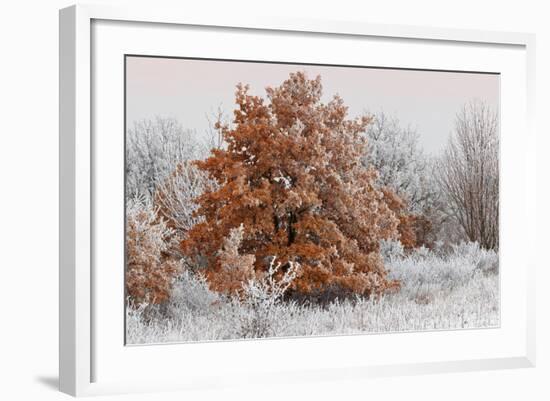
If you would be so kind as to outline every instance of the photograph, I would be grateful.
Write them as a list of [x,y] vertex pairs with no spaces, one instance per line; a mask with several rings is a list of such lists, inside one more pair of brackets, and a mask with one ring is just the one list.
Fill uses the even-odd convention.
[[361,65],[332,65],[283,62],[124,55],[125,183],[125,295],[125,345],[392,333],[443,330],[500,328],[499,217],[499,172],[500,74],[491,72],[424,70]]
[[545,3],[465,0],[455,3],[396,0],[369,2],[350,0],[335,2],[281,0],[253,5],[250,1],[32,0],[0,3],[3,59],[0,65],[3,134],[0,138],[2,185],[2,328],[0,332],[0,401],[67,401],[70,397],[101,401],[371,401],[550,401],[550,342],[550,267],[550,132],[546,118],[550,105],[550,30]]

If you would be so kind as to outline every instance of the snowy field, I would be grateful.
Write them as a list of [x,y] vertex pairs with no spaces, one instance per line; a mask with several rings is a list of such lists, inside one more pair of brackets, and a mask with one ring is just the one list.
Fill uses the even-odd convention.
[[457,245],[446,252],[432,251],[422,248],[404,257],[398,247],[387,246],[384,253],[391,276],[403,282],[399,292],[386,295],[380,299],[367,300],[359,298],[333,302],[326,305],[301,305],[291,302],[284,302],[276,295],[249,290],[249,299],[225,299],[216,293],[209,291],[205,281],[188,273],[181,277],[174,287],[170,303],[161,309],[127,308],[127,344],[145,344],[171,342],[213,341],[249,338],[338,335],[349,334],[498,327],[500,323],[498,257],[495,252],[481,249],[474,243]]

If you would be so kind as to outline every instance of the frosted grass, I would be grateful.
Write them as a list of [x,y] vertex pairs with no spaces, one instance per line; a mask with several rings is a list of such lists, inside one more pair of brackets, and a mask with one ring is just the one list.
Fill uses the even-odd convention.
[[[268,312],[251,308],[246,302],[224,299],[209,290],[204,280],[187,274],[180,279],[174,289],[172,301],[161,310],[150,311],[145,308],[127,311],[127,344],[138,344],[176,342],[232,340],[246,338],[269,337],[320,336],[431,330],[448,330],[498,327],[500,323],[498,257],[494,252],[482,250],[475,244],[464,244],[456,247],[450,255],[440,255],[436,252],[421,249],[406,257],[388,255],[386,263],[392,277],[401,280],[402,284],[400,291],[375,300],[362,299],[337,301],[324,306],[279,302],[272,304]],[[267,328],[261,336],[252,324]]]

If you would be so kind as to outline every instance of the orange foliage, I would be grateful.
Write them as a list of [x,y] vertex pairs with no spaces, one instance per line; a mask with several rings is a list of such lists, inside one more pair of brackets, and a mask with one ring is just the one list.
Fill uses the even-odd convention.
[[171,286],[175,276],[180,272],[180,264],[174,260],[167,257],[164,253],[170,245],[169,237],[173,234],[166,226],[163,221],[157,222],[155,214],[151,209],[146,206],[139,204],[129,208],[127,219],[127,229],[126,254],[127,258],[126,279],[126,291],[132,302],[136,304],[144,303],[153,304],[159,304],[165,302],[169,297]]
[[332,286],[338,286],[362,294],[378,294],[397,285],[388,279],[379,252],[380,239],[396,238],[400,221],[392,210],[385,195],[375,185],[377,171],[363,168],[360,158],[365,154],[364,132],[370,120],[366,116],[353,120],[346,119],[348,109],[337,95],[327,104],[321,103],[322,87],[320,77],[310,81],[303,72],[293,73],[280,87],[266,89],[268,100],[248,94],[248,86],[238,85],[233,127],[216,124],[228,146],[224,149],[214,149],[208,159],[195,164],[217,182],[218,188],[199,197],[197,215],[205,218],[188,232],[188,236],[181,244],[183,252],[192,259],[207,261],[207,276],[215,289],[223,290],[236,285],[232,279],[225,284],[227,259],[226,240],[231,231],[242,224],[243,232],[238,254],[254,256],[252,263],[256,272],[265,272],[273,255],[285,265],[294,262],[301,264],[301,274],[293,281],[293,290],[306,294]]

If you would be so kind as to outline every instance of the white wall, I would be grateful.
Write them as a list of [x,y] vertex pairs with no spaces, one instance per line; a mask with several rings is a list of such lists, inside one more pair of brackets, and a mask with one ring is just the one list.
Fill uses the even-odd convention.
[[[44,400],[65,398],[54,389],[57,378],[57,261],[58,119],[58,31],[57,10],[72,3],[60,0],[3,1],[0,6],[0,150],[0,298],[0,398],[8,400]],[[545,151],[550,146],[547,130],[543,130],[549,106],[550,32],[544,1],[462,0],[458,1],[422,0],[334,1],[330,2],[285,0],[248,2],[235,0],[214,2],[206,0],[201,2],[200,8],[226,14],[244,12],[330,19],[358,19],[372,22],[531,32],[538,34],[537,63],[537,99],[539,139],[539,249],[547,248],[548,236],[544,230],[548,225],[548,190],[541,185],[548,183],[550,163]],[[282,382],[269,389],[252,389],[244,394],[240,391],[206,393],[208,399],[319,399],[450,399],[549,399],[550,356],[548,348],[549,320],[546,306],[550,304],[548,293],[543,291],[545,283],[550,283],[549,266],[541,250],[538,271],[538,365],[536,369],[368,380],[361,383],[333,382],[320,385],[286,387]],[[133,400],[180,399],[186,396],[181,394],[127,396]],[[192,13],[199,1],[178,1]],[[130,1],[104,1],[95,2],[122,4]],[[156,7],[169,2],[155,1]],[[188,400],[200,396],[194,393]]]

